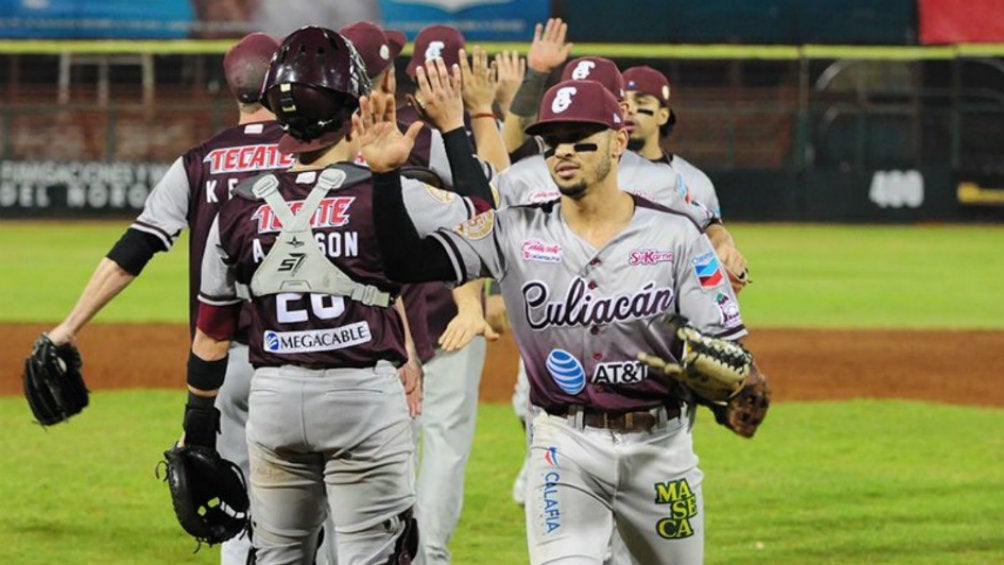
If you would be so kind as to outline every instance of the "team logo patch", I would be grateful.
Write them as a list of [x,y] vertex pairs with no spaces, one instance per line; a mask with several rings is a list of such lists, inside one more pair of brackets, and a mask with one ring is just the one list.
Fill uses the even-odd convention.
[[572,105],[573,97],[577,92],[577,88],[573,86],[567,86],[558,89],[552,102],[551,109],[553,113],[558,114],[567,110]]
[[470,240],[477,240],[482,239],[490,234],[493,231],[495,214],[494,210],[490,210],[478,215],[459,225],[456,229],[457,233]]
[[664,262],[672,262],[674,257],[674,252],[667,250],[645,249],[630,251],[628,264],[633,266],[640,265],[652,265]]
[[637,361],[624,361],[620,362],[612,362],[600,363],[596,365],[590,382],[600,384],[634,384],[639,383],[647,377],[648,366]]
[[435,200],[442,203],[447,204],[451,202],[456,198],[456,194],[450,191],[442,190],[428,184],[422,183],[427,193]]
[[584,369],[580,361],[568,352],[562,349],[553,349],[549,355],[546,362],[547,369],[555,383],[567,394],[575,395],[583,390],[586,382]]
[[686,479],[655,483],[655,505],[668,505],[669,515],[660,519],[655,526],[656,531],[661,538],[668,539],[680,539],[690,537],[695,533],[690,520],[697,515],[697,501],[695,495]]
[[547,465],[551,467],[558,467],[557,446],[552,446],[548,447],[544,455],[544,460]]
[[445,48],[445,43],[442,41],[436,40],[430,42],[425,52],[425,59],[427,62],[434,59],[442,58],[442,52]]
[[723,279],[723,275],[719,267],[718,259],[714,252],[709,252],[694,258],[692,262],[696,274],[700,282],[701,288],[715,288]]
[[339,327],[319,330],[312,330],[288,332],[265,331],[263,337],[263,344],[265,351],[275,354],[289,354],[336,350],[350,347],[371,341],[372,337],[368,323],[364,321]]
[[723,327],[734,327],[740,323],[740,314],[738,305],[727,294],[719,292],[715,297],[715,301],[719,310],[720,316],[720,322]]
[[537,190],[530,193],[527,197],[526,203],[532,204],[546,202],[560,198],[560,191],[554,190]]
[[525,260],[554,263],[561,263],[563,255],[561,246],[557,244],[548,243],[535,238],[523,241],[521,248],[522,255]]

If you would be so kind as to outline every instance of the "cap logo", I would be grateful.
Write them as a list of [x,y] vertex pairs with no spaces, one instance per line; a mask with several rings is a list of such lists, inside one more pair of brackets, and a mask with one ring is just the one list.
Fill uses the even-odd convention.
[[557,114],[563,112],[569,108],[572,102],[572,96],[577,93],[577,88],[572,86],[560,88],[556,93],[553,101],[551,107],[552,112]]
[[442,52],[445,48],[445,43],[442,41],[431,41],[425,51],[425,60],[427,61],[435,59],[442,58]]
[[665,84],[662,88],[662,97],[666,100],[670,99],[670,87],[666,85]]
[[577,63],[571,74],[572,79],[579,80],[583,80],[587,79],[591,71],[596,65],[595,61],[585,60]]
[[379,54],[380,58],[384,60],[388,60],[390,56],[390,52],[389,47],[385,44],[381,44],[379,50]]

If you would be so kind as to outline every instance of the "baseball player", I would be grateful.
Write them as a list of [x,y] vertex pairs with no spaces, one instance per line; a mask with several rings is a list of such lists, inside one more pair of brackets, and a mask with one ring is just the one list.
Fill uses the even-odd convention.
[[[292,168],[241,182],[233,198],[223,205],[211,231],[203,264],[198,320],[188,365],[189,395],[185,413],[183,443],[215,447],[215,394],[225,382],[229,345],[236,330],[242,295],[250,298],[249,358],[255,369],[250,392],[247,430],[252,516],[258,564],[308,563],[325,514],[333,518],[340,564],[407,563],[417,543],[413,517],[412,440],[406,393],[417,383],[402,383],[395,368],[406,360],[403,320],[391,304],[400,287],[387,278],[371,225],[372,196],[370,171],[352,163],[360,152],[367,159],[400,154],[400,143],[375,144],[351,133],[349,118],[370,88],[365,68],[352,46],[332,30],[306,26],[286,37],[273,59],[264,83],[262,103],[273,110],[286,132],[278,144],[281,151],[297,155]],[[469,217],[476,208],[474,202],[411,180],[405,183],[407,208],[423,232]],[[443,134],[450,160],[462,178],[484,179],[463,130]],[[456,182],[455,189],[480,188],[480,184]],[[417,136],[417,126],[409,129],[407,139]],[[486,190],[477,194],[481,200],[492,195]],[[392,106],[385,115],[395,118]]]
[[721,218],[721,208],[712,182],[705,173],[678,155],[664,151],[662,141],[670,135],[676,122],[676,114],[670,107],[671,85],[664,74],[649,66],[635,66],[623,72],[629,106],[627,114],[627,126],[630,136],[628,147],[651,161],[668,165],[684,179],[690,197],[700,202],[717,217]]
[[454,230],[441,230],[421,239],[402,205],[402,191],[393,167],[404,160],[375,163],[376,232],[393,277],[408,280],[442,279],[459,281],[490,275],[499,282],[530,379],[532,403],[538,407],[533,423],[526,519],[531,563],[599,564],[605,555],[611,529],[616,526],[634,559],[639,563],[685,565],[703,563],[704,518],[701,470],[694,452],[688,415],[692,408],[688,393],[653,376],[636,359],[639,351],[651,351],[664,358],[679,358],[678,343],[655,321],[667,312],[679,312],[705,333],[736,340],[746,334],[733,293],[710,241],[690,218],[619,189],[616,171],[628,138],[616,99],[597,82],[572,80],[557,84],[544,95],[538,120],[528,132],[543,137],[548,147],[547,165],[562,194],[558,200],[485,212]]
[[[228,50],[223,61],[225,77],[238,106],[238,123],[190,150],[176,160],[150,194],[142,212],[99,264],[75,306],[63,321],[48,333],[56,344],[71,342],[88,321],[135,279],[156,252],[170,251],[183,229],[190,229],[189,252],[189,329],[194,333],[198,305],[197,293],[201,283],[201,261],[210,227],[222,203],[230,199],[234,188],[241,180],[265,171],[286,168],[294,164],[291,157],[279,151],[277,144],[282,132],[272,113],[259,103],[260,89],[270,60],[278,45],[276,40],[262,33],[253,33],[244,37]],[[238,464],[246,475],[249,471],[245,433],[248,393],[252,371],[248,361],[246,327],[242,325],[235,336],[228,366],[226,384],[217,397],[216,406],[221,411],[219,450],[223,457]],[[250,541],[244,536],[223,543],[220,562],[224,565],[243,565],[248,559]]]
[[[462,510],[466,467],[474,437],[479,385],[487,350],[485,340],[498,338],[484,319],[481,281],[474,281],[452,290],[441,282],[407,285],[404,294],[405,303],[423,364],[424,377],[423,412],[417,423],[421,437],[416,512],[421,534],[417,565],[447,565],[450,561],[448,543],[456,527]],[[422,127],[407,164],[428,167],[441,175],[448,186],[453,182],[452,175],[446,163],[438,112],[451,85],[455,89],[462,83],[465,117],[479,156],[490,166],[485,167],[487,176],[509,164],[492,108],[496,92],[486,53],[478,48],[473,48],[473,62],[468,64],[463,35],[452,26],[434,25],[423,29],[416,38],[412,58],[405,70],[419,88],[408,97],[412,105],[402,109],[397,118],[403,129],[423,119],[439,127]],[[447,68],[459,69],[462,80],[454,82],[448,80]],[[434,82],[424,71],[430,67],[436,69]]]
[[[730,233],[705,207],[689,199],[687,189],[681,176],[673,172],[668,175],[666,165],[654,163],[634,151],[626,150],[621,154],[618,169],[618,182],[623,189],[690,216],[708,234],[727,272],[744,273],[747,267],[746,260],[736,248]],[[544,155],[537,155],[520,160],[495,179],[502,205],[511,205],[544,202],[559,197],[560,191],[548,172]],[[581,57],[568,62],[562,71],[562,80],[589,80],[599,82],[617,99],[622,112],[627,113],[630,107],[623,77],[613,60],[600,57]],[[528,416],[526,373],[521,359],[519,364],[513,398],[513,405],[517,415],[524,426]],[[519,504],[523,503],[527,461],[523,465],[514,482],[512,491],[513,499]]]

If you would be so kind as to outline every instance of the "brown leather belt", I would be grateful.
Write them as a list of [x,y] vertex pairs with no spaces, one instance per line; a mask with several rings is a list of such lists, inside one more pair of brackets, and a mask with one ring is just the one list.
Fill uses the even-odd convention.
[[[618,412],[606,411],[584,406],[574,405],[573,406],[557,407],[546,410],[550,415],[568,418],[570,424],[605,429],[622,432],[649,431],[656,426],[680,415],[680,411],[677,407],[669,408],[663,406],[647,410]],[[581,425],[576,421],[581,413]]]

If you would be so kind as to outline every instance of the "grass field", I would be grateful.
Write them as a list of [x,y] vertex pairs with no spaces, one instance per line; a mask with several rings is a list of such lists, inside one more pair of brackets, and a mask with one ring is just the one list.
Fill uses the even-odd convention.
[[[915,327],[1004,328],[1004,294],[998,290],[1004,277],[1004,226],[886,226],[738,225],[730,226],[739,247],[750,262],[753,284],[742,296],[743,318],[752,327]],[[0,321],[57,321],[71,307],[95,266],[129,222],[47,224],[44,230],[31,223],[5,224],[0,230],[0,245],[7,257],[6,271],[0,281]],[[146,269],[154,276],[143,275],[100,315],[96,321],[185,321],[187,245],[183,239],[171,253],[157,255]]]
[[[694,439],[706,476],[707,564],[823,565],[985,565],[1004,562],[1004,410],[958,407],[904,401],[777,403],[756,441],[746,442],[715,426],[705,414],[698,421]],[[0,562],[33,565],[218,563],[218,551],[205,549],[193,555],[194,544],[175,523],[166,487],[153,476],[154,465],[179,432],[179,392],[151,391],[99,392],[85,415],[48,430],[33,425],[22,398],[0,398],[0,501]],[[857,226],[730,225],[752,267],[753,285],[742,294],[743,315],[750,327],[1004,328],[1003,226],[868,227]],[[3,224],[0,243],[8,262],[0,282],[0,321],[57,321],[70,308],[95,265],[128,223]],[[525,564],[522,513],[510,500],[510,486],[520,461],[523,440],[508,405],[481,405],[463,516],[452,546],[456,565]],[[145,274],[99,317],[97,322],[185,321],[185,242],[176,251],[156,257]]]
[[[1004,413],[999,410],[951,407],[923,403],[858,401],[837,403],[789,403],[777,405],[755,442],[743,441],[702,418],[694,433],[706,476],[707,564],[834,565],[986,565],[1004,563],[1004,466]],[[44,431],[31,422],[21,398],[0,398],[2,497],[5,512],[0,513],[0,562],[24,565],[217,564],[218,550],[208,548],[193,556],[194,544],[174,522],[166,485],[154,478],[154,465],[178,430],[179,393],[159,391],[127,391],[96,394],[86,416]],[[455,564],[526,564],[522,516],[508,491],[520,461],[521,438],[508,405],[481,405],[464,513],[453,543]]]

